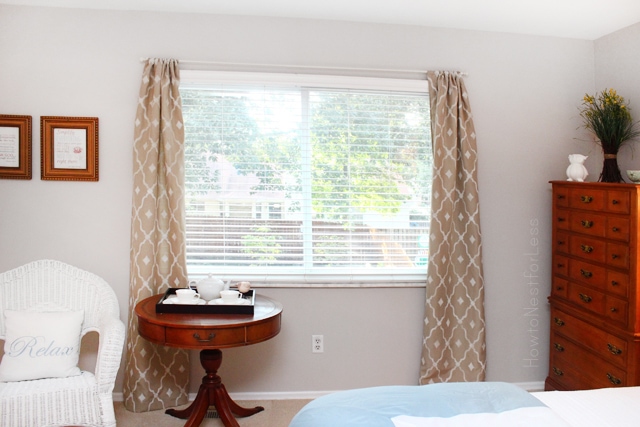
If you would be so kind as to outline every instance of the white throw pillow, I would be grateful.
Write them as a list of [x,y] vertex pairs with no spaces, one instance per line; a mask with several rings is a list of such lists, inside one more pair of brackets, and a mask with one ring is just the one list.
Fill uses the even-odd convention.
[[5,353],[0,363],[0,381],[18,381],[79,375],[80,371],[78,365],[80,346],[80,336],[84,315],[84,311],[50,312],[38,312],[5,310],[5,316],[6,338],[4,348]]

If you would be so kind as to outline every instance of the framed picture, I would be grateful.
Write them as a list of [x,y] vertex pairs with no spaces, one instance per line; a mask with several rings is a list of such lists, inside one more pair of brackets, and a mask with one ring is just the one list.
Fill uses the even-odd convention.
[[99,141],[98,134],[98,118],[84,117],[63,117],[41,116],[41,180],[83,181],[98,181],[98,160],[99,154],[98,145]]
[[30,180],[32,176],[32,117],[21,115],[0,115],[0,178],[7,179],[21,179]]

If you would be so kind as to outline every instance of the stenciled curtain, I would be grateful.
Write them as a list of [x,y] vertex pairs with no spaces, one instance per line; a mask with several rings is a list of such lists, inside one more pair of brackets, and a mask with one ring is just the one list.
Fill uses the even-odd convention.
[[189,370],[189,356],[187,351],[153,344],[138,335],[134,307],[141,300],[164,291],[168,288],[182,286],[187,282],[185,247],[184,182],[184,132],[181,101],[179,90],[179,74],[178,61],[169,59],[151,59],[146,61],[141,82],[134,134],[133,161],[134,182],[133,188],[130,263],[129,315],[123,390],[125,407],[132,412],[143,412],[181,405],[188,402]]
[[468,96],[460,72],[428,72],[434,166],[431,209],[431,222],[423,343],[420,374],[420,384],[443,382],[484,381],[486,363],[483,277],[477,173],[477,161],[476,138]]

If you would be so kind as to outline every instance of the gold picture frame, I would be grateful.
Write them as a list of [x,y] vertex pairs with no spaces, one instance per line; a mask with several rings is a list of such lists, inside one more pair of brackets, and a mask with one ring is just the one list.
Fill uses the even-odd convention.
[[68,117],[42,116],[40,121],[41,143],[41,180],[81,181],[99,181],[99,154],[98,117]]
[[0,115],[0,179],[21,179],[28,180],[32,179],[32,116],[22,115]]

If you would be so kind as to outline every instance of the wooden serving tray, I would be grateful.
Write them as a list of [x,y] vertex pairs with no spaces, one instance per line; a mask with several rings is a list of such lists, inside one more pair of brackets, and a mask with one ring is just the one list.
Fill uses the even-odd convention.
[[255,290],[250,290],[243,295],[242,299],[248,302],[242,305],[238,304],[202,304],[198,305],[194,304],[165,304],[164,301],[176,294],[177,288],[169,288],[160,300],[156,303],[156,313],[173,313],[196,314],[254,314],[255,302]]

